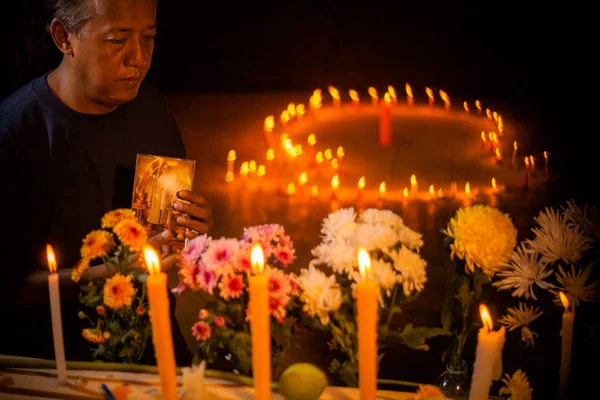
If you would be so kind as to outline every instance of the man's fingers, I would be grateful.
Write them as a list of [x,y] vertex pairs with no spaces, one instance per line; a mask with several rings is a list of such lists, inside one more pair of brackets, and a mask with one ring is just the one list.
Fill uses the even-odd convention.
[[152,237],[148,239],[148,244],[149,244],[158,249],[159,248],[168,243],[168,242],[173,236],[173,235],[170,231],[166,230],[159,234]]
[[198,205],[201,206],[203,205],[208,206],[208,202],[206,201],[205,197],[197,193],[191,192],[186,190],[182,190],[177,193],[177,197],[181,199]]
[[182,212],[187,213],[192,217],[196,219],[207,220],[209,219],[211,214],[211,210],[201,205],[192,204],[186,203],[179,201],[173,204],[175,209]]

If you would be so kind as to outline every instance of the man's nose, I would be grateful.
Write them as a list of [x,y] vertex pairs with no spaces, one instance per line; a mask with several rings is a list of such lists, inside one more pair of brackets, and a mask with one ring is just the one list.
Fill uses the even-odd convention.
[[129,52],[125,60],[125,66],[131,66],[142,69],[148,66],[151,56],[151,51],[147,49],[143,42],[143,37],[142,39],[133,41],[132,47]]

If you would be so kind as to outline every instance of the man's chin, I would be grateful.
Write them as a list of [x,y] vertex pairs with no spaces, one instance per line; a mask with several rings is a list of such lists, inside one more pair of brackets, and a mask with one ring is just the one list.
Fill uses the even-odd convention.
[[111,96],[111,100],[112,100],[117,104],[121,104],[126,103],[134,99],[138,94],[139,86],[138,86],[125,90],[121,90],[115,93]]

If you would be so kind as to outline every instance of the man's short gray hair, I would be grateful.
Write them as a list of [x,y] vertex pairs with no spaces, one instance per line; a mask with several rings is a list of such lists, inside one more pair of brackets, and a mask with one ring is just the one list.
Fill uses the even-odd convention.
[[96,10],[96,6],[92,0],[48,0],[47,3],[48,10],[53,19],[55,19],[65,27],[67,31],[79,35],[83,26],[94,17]]

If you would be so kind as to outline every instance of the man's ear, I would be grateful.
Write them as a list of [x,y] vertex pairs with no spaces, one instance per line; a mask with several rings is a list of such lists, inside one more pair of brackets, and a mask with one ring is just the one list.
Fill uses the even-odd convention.
[[63,24],[59,22],[55,19],[53,19],[50,25],[50,33],[57,48],[65,55],[73,55],[73,50],[72,45],[69,38],[69,33]]

